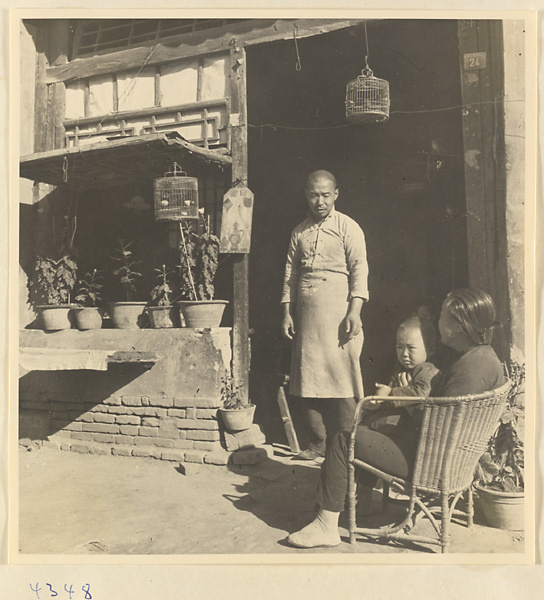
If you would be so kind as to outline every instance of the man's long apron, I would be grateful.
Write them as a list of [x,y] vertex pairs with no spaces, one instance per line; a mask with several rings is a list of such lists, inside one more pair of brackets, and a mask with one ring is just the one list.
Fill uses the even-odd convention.
[[340,330],[340,325],[346,315],[349,304],[349,292],[347,275],[328,271],[314,271],[300,274],[296,304],[295,333],[291,368],[290,391],[293,395],[309,398],[354,398],[359,399],[364,397],[360,360],[363,342],[362,332],[349,341],[347,334]]

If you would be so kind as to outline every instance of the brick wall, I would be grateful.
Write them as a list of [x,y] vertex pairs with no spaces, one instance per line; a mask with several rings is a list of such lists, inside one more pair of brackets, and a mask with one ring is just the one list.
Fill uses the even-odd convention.
[[21,332],[20,341],[30,347],[112,349],[153,351],[159,357],[150,370],[128,365],[112,365],[105,371],[33,371],[25,374],[20,378],[19,405],[19,439],[47,441],[62,449],[85,453],[109,454],[198,463],[226,464],[228,455],[221,445],[217,408],[221,405],[221,380],[226,364],[230,364],[230,331],[226,329],[203,332],[187,329],[170,330],[100,330],[92,332],[69,331],[47,334],[37,331]]
[[21,425],[21,437],[33,438],[38,422],[42,431],[49,430],[47,439],[61,449],[84,453],[105,454],[156,458],[165,460],[215,464],[224,459],[217,416],[218,399],[204,399],[143,396],[111,396],[99,404],[92,404],[60,395],[26,393],[20,397]]

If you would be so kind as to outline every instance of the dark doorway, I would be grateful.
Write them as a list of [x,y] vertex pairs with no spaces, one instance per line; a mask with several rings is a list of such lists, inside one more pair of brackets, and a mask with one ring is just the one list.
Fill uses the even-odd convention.
[[252,367],[254,378],[274,368],[272,354],[280,337],[280,295],[286,249],[292,228],[305,217],[304,185],[308,173],[316,169],[328,169],[336,175],[341,193],[336,208],[354,218],[365,231],[370,273],[370,300],[363,309],[365,340],[362,362],[366,393],[374,392],[374,382],[387,380],[395,362],[394,342],[397,325],[421,304],[428,304],[436,318],[443,297],[451,288],[468,285],[464,173],[457,21],[422,21],[383,20],[367,22],[371,66],[376,76],[390,81],[391,115],[388,122],[362,126],[347,124],[343,114],[346,82],[356,78],[364,65],[364,28],[359,26],[297,41],[302,70],[295,70],[297,56],[294,41],[277,42],[248,49],[249,185],[256,195],[250,269],[250,326],[254,328]]

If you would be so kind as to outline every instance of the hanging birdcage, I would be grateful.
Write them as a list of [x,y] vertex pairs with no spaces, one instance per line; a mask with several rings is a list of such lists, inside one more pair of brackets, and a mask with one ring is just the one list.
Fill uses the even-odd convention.
[[369,55],[369,48],[367,27],[366,20],[363,25],[366,50],[365,59],[365,67],[357,78],[347,84],[345,106],[347,121],[360,124],[381,122],[388,120],[390,106],[389,85],[388,81],[374,77],[373,71],[370,68],[368,63]]
[[359,76],[355,80],[348,82],[346,90],[346,118],[349,122],[362,124],[379,122],[387,120],[389,116],[390,101],[388,81],[374,77],[372,70],[366,67]]
[[163,220],[180,221],[186,219],[197,219],[199,215],[198,192],[198,179],[194,177],[188,177],[178,164],[174,163],[173,167],[165,173],[164,177],[160,178],[154,180],[154,203],[156,220]]

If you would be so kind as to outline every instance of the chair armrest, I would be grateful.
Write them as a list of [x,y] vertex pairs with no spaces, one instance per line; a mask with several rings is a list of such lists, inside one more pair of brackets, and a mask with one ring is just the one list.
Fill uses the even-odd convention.
[[408,404],[425,403],[427,399],[426,397],[414,396],[366,396],[357,403],[351,432],[350,439],[354,439],[356,431],[360,421],[361,413],[365,403],[372,402],[395,402]]
[[398,396],[391,395],[387,396],[370,396],[363,398],[361,402],[374,401],[397,401],[407,403],[424,403],[427,399],[427,397],[415,396]]

